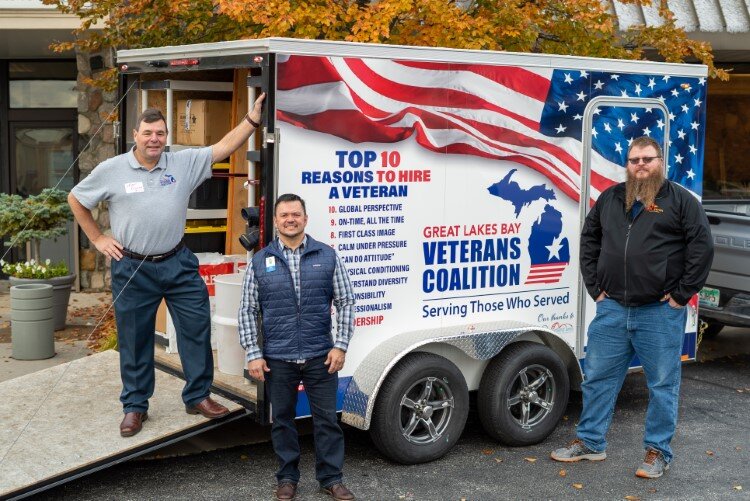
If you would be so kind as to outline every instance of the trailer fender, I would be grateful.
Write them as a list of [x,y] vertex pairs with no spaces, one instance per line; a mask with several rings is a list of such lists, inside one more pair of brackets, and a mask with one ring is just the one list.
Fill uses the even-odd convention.
[[342,415],[343,422],[357,428],[365,430],[369,429],[373,410],[378,392],[392,368],[406,355],[425,345],[437,343],[454,346],[475,360],[488,360],[494,357],[508,344],[519,338],[536,340],[548,345],[557,352],[562,351],[561,357],[566,364],[575,359],[572,350],[551,330],[532,324],[515,321],[503,321],[406,332],[388,339],[371,351],[355,370],[344,397]]

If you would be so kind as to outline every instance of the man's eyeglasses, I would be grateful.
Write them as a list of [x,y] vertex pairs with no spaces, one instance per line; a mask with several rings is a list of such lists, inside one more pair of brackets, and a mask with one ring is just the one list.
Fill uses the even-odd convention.
[[632,165],[638,165],[642,160],[644,164],[649,164],[652,162],[656,159],[662,157],[656,156],[649,156],[647,157],[640,157],[628,158],[628,162]]

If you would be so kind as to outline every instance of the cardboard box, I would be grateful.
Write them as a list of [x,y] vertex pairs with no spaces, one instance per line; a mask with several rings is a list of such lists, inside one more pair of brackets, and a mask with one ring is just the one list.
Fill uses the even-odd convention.
[[174,143],[183,145],[202,146],[215,144],[231,130],[231,102],[211,100],[195,99],[197,100],[177,100],[177,123]]

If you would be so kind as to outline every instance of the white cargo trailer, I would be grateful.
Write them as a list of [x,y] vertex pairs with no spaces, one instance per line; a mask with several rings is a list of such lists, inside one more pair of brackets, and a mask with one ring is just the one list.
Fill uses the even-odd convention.
[[[228,242],[241,235],[252,248],[256,238],[263,247],[273,238],[272,207],[277,195],[293,191],[307,200],[308,233],[335,248],[345,260],[357,297],[355,332],[339,382],[339,405],[343,422],[372,433],[375,444],[388,458],[405,463],[424,462],[444,455],[459,438],[468,414],[469,392],[478,391],[477,405],[482,424],[491,436],[510,446],[538,443],[552,432],[567,405],[569,389],[580,386],[585,359],[586,329],[594,314],[594,305],[582,285],[578,264],[580,229],[588,209],[604,189],[624,179],[624,160],[630,140],[647,134],[663,144],[668,177],[701,197],[707,70],[705,66],[560,56],[271,38],[118,52],[122,91],[120,147],[126,150],[135,118],[144,107],[159,103],[170,125],[170,148],[188,147],[176,142],[182,99],[232,99],[232,115],[226,123],[237,123],[260,91],[268,93],[261,128],[239,163],[236,158],[228,176],[232,183],[247,182],[226,209],[190,209],[188,219],[227,219],[230,227],[243,207],[249,224],[229,231]],[[270,413],[262,384],[245,376],[216,373],[214,391],[243,405],[260,423],[267,423]],[[684,360],[695,359],[697,300],[692,299],[685,331]],[[156,344],[158,367],[180,376],[179,359]],[[310,414],[301,386],[298,416]]]

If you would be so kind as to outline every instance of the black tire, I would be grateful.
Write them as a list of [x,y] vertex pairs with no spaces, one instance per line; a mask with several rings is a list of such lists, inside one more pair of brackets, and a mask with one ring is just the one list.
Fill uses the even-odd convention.
[[526,446],[541,442],[553,431],[565,410],[569,395],[569,377],[565,366],[556,353],[544,345],[530,342],[518,342],[510,345],[491,361],[483,374],[478,393],[477,404],[480,420],[486,432],[501,443],[511,446]]
[[[428,353],[412,353],[403,358],[391,371],[377,396],[372,418],[370,431],[373,441],[382,454],[394,461],[404,464],[417,464],[434,460],[446,454],[458,440],[464,428],[469,408],[469,396],[465,379],[456,365],[443,357]],[[435,407],[424,405],[429,402],[442,403],[446,406]]]
[[712,339],[718,336],[718,335],[724,327],[723,323],[710,319],[702,318],[700,319],[708,324],[702,334],[703,338]]

